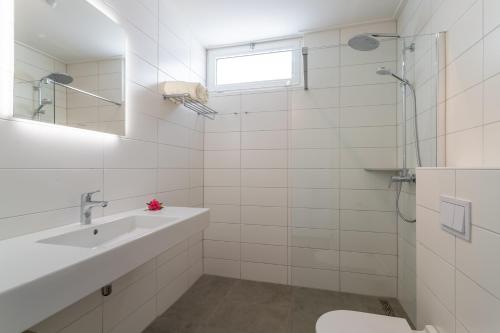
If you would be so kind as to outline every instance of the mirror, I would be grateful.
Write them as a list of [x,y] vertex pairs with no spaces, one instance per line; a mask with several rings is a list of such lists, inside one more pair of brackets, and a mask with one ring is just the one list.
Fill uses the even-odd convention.
[[15,0],[15,63],[14,86],[14,117],[122,135],[125,131],[124,85],[126,36],[120,26],[85,0]]

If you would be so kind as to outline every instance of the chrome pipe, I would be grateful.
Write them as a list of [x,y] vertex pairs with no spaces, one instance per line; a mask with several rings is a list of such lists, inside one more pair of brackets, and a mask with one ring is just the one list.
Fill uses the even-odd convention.
[[82,90],[71,86],[60,83],[47,78],[47,82],[54,83],[52,84],[57,85],[86,95],[111,103],[117,106],[121,106],[122,104],[123,103],[116,102],[114,101],[98,95]]
[[302,48],[303,64],[304,84],[304,90],[308,90],[309,89],[308,82],[308,51],[309,51],[308,47],[304,47]]

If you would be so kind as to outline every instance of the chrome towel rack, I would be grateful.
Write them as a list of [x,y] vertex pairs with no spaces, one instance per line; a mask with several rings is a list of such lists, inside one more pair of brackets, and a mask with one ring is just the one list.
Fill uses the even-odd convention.
[[179,104],[183,104],[185,107],[190,109],[200,115],[209,119],[214,120],[215,116],[218,112],[217,112],[204,104],[194,99],[188,94],[178,94],[170,95],[164,94],[163,96],[164,100],[170,100],[174,102]]

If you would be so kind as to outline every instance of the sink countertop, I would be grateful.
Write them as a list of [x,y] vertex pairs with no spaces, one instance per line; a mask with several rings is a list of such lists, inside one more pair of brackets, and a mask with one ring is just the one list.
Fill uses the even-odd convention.
[[[199,208],[167,207],[160,211],[152,212],[140,209],[94,219],[91,225],[73,224],[0,241],[0,332],[20,332],[68,306],[123,275],[194,233],[202,231],[208,224],[208,208]],[[131,216],[176,217],[175,221],[167,218],[165,224],[124,239],[106,245],[90,248],[42,243],[41,240],[79,230],[97,228],[101,225]]]

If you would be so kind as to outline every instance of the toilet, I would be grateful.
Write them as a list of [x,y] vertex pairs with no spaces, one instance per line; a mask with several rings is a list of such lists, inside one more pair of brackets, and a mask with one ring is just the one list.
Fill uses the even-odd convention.
[[433,326],[426,326],[423,331],[416,331],[412,330],[407,321],[402,318],[379,315],[361,312],[341,310],[324,313],[317,321],[316,326],[316,333],[439,333]]

